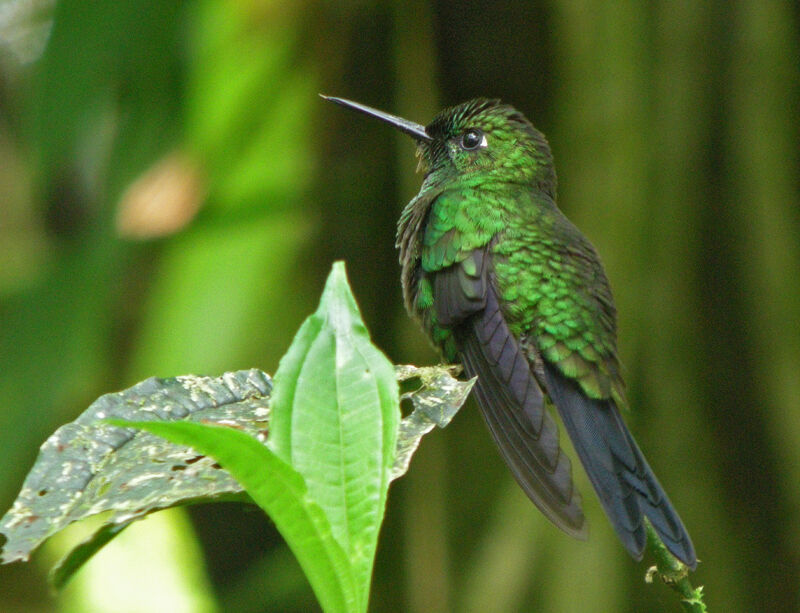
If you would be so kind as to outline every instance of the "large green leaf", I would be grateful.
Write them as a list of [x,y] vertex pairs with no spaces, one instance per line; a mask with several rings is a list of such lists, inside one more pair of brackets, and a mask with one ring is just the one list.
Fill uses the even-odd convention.
[[351,559],[363,601],[366,606],[374,557],[395,455],[398,423],[400,418],[398,388],[392,365],[372,344],[348,285],[343,263],[336,263],[328,279],[319,308],[302,326],[289,350],[282,360],[275,378],[269,444],[277,455],[296,468],[304,477],[311,497],[325,510],[335,537]]

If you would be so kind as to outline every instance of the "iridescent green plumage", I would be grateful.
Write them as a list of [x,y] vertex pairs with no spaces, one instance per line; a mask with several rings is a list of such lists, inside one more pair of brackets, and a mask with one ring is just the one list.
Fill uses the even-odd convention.
[[518,111],[495,100],[477,99],[441,112],[426,128],[348,101],[332,100],[390,123],[417,139],[420,167],[427,173],[419,194],[404,209],[397,228],[405,303],[449,361],[461,361],[468,376],[478,375],[474,394],[500,451],[518,482],[535,504],[560,528],[578,537],[586,533],[579,495],[572,484],[570,462],[559,447],[557,427],[546,408],[554,404],[611,522],[631,554],[640,559],[645,543],[643,517],[647,517],[672,553],[692,568],[697,564],[694,550],[687,532],[618,413],[626,402],[616,349],[616,314],[609,285],[594,247],[556,207],[556,177],[547,140]]

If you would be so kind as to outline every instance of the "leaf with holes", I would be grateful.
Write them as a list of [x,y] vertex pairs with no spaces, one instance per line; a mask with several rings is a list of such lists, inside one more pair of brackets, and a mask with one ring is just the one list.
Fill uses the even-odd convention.
[[26,559],[44,540],[73,522],[102,512],[111,511],[108,526],[122,526],[153,511],[175,505],[242,495],[242,487],[211,458],[151,434],[99,423],[101,419],[112,418],[143,421],[189,421],[226,424],[264,438],[269,418],[267,403],[272,387],[270,376],[256,369],[227,373],[218,378],[187,376],[165,379],[151,378],[123,391],[102,396],[74,421],[59,428],[45,443],[14,504],[0,521],[0,531],[7,539],[2,549],[2,563]]

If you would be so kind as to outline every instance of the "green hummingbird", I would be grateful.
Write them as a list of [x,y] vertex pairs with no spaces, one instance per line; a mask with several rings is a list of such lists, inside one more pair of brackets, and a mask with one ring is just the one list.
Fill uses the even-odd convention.
[[493,438],[519,485],[548,519],[571,536],[587,538],[579,491],[573,486],[570,461],[560,448],[557,427],[546,406],[554,405],[611,523],[631,555],[640,561],[646,543],[645,516],[671,553],[694,570],[697,560],[690,536],[621,417],[626,401],[616,345],[616,312],[610,286],[595,248],[556,206],[556,174],[548,141],[522,113],[496,99],[476,99],[442,111],[426,127],[346,99],[323,96],[327,100],[383,121],[416,139],[420,169],[426,173],[420,191],[401,212],[397,234],[403,295],[408,312],[417,319],[448,362],[460,361],[468,377],[478,376],[474,394]]

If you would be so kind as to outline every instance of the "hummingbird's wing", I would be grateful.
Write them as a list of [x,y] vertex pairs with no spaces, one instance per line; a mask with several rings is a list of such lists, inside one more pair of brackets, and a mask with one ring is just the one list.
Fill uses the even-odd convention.
[[526,325],[524,333],[530,337],[531,358],[542,365],[535,373],[557,409],[583,465],[611,522],[623,543],[635,558],[641,559],[646,540],[644,517],[648,519],[670,551],[693,569],[696,565],[695,552],[688,533],[622,419],[618,409],[625,402],[616,350],[616,317],[611,292],[599,259],[590,243],[564,216],[553,217],[546,240],[546,258],[534,250],[541,249],[542,238],[534,235],[536,227],[520,229],[531,234],[514,255],[522,261],[536,261],[539,268],[507,265],[501,256],[495,263],[496,275],[501,290],[513,285],[522,297],[515,307],[527,317],[525,324],[515,319],[512,325]]
[[437,323],[453,331],[458,353],[468,377],[479,376],[474,390],[479,406],[500,451],[516,480],[536,506],[557,526],[573,536],[585,538],[586,530],[580,495],[573,485],[569,460],[559,447],[557,426],[545,408],[543,395],[524,352],[508,327],[499,306],[497,294],[489,276],[489,246],[472,251],[459,262],[433,273],[434,307]]

